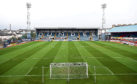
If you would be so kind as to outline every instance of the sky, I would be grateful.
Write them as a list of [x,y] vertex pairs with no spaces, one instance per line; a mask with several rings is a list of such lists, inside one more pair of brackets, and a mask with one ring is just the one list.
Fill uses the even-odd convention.
[[105,10],[105,17],[106,21],[105,22],[105,26],[106,28],[110,28],[113,24],[130,24],[137,23],[137,0],[0,0],[0,29],[2,29],[9,28],[9,24],[13,25],[12,26],[12,29],[22,29],[26,28],[27,14],[26,2],[30,2],[32,5],[32,6],[30,10],[31,17],[30,15],[31,25],[31,29],[35,28],[36,27],[101,27],[102,19],[102,13],[101,4],[105,3],[107,4],[107,8]]

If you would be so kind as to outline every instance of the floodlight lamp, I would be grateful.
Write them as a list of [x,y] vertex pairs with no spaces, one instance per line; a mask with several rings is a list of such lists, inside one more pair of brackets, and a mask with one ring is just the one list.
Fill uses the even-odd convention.
[[102,4],[102,8],[106,8],[106,4]]
[[26,3],[27,8],[31,8],[31,3],[26,2],[28,3]]

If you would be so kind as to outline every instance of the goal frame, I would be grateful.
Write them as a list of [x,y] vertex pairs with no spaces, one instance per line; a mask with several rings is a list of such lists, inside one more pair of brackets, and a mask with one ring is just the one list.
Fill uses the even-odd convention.
[[[88,63],[86,62],[68,62],[66,63],[51,63],[50,66],[50,79],[68,79],[66,80],[75,79],[84,79],[88,78]],[[70,73],[72,75],[70,72],[70,66],[72,68],[73,67],[77,67],[75,68],[80,67],[81,67],[84,66],[85,68],[85,73],[83,73],[86,74],[82,77],[76,78],[70,77]],[[55,67],[59,68],[58,67],[60,68],[67,67],[67,74],[64,74],[68,76],[63,78],[58,78],[54,77],[56,78],[52,77],[52,72],[53,74],[52,69]],[[60,75],[62,75],[61,73]],[[80,73],[79,75],[81,75]],[[64,67],[64,65],[65,65],[65,66]],[[75,75],[75,74],[74,73],[74,75]],[[85,77],[84,78],[84,76],[85,76]],[[83,75],[83,74],[82,74],[82,75]]]

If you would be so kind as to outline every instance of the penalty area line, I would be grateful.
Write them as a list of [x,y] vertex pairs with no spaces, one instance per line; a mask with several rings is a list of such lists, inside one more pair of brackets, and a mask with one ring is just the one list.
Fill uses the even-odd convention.
[[94,81],[96,84],[96,66],[94,66]]
[[107,67],[105,67],[108,71],[109,72],[113,75],[115,74]]
[[44,67],[42,65],[42,84],[44,84]]
[[26,74],[26,76],[32,71],[33,67],[31,67]]

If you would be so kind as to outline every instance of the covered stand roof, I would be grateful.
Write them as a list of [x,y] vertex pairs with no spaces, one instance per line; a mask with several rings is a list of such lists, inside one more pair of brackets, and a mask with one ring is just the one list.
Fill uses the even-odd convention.
[[35,29],[101,29],[98,27],[35,27]]
[[122,32],[137,32],[137,25],[128,25],[130,26],[125,26],[115,27],[109,30],[108,32],[113,33],[117,32],[115,33]]

